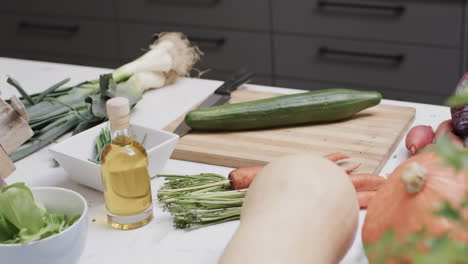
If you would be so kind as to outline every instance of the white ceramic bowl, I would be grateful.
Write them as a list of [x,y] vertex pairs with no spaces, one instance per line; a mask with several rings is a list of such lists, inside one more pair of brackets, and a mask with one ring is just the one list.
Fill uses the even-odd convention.
[[88,209],[86,201],[81,195],[73,191],[67,189],[55,187],[38,187],[31,190],[38,201],[42,202],[49,212],[65,214],[69,218],[81,213],[81,217],[71,226],[62,232],[41,240],[32,242],[27,244],[0,244],[0,263],[23,264],[76,264],[82,254],[86,241],[88,222]]
[[[108,123],[103,123],[80,133],[56,144],[49,148],[55,158],[65,170],[71,179],[77,182],[97,190],[103,191],[100,166],[94,162],[88,161],[93,157],[95,139]],[[151,177],[154,177],[161,172],[179,140],[179,136],[173,133],[133,124],[131,126],[135,139],[141,142],[146,135],[144,146],[147,151],[149,166],[148,170]]]

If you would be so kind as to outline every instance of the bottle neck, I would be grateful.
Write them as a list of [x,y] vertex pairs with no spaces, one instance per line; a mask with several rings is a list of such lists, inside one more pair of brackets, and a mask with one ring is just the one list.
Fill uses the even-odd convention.
[[127,145],[131,144],[133,140],[131,131],[130,126],[126,126],[126,127],[119,126],[118,128],[114,127],[111,122],[109,127],[111,138],[113,144],[122,145]]

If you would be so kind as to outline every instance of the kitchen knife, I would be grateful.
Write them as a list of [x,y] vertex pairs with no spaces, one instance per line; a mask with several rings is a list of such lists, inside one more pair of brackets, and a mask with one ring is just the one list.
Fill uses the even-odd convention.
[[[247,72],[236,76],[229,80],[224,82],[221,86],[217,88],[213,94],[212,94],[200,104],[197,108],[198,109],[225,104],[227,102],[231,99],[231,93],[243,84],[249,81],[255,74],[252,72]],[[191,131],[191,128],[183,120],[173,132],[181,137],[185,135]]]

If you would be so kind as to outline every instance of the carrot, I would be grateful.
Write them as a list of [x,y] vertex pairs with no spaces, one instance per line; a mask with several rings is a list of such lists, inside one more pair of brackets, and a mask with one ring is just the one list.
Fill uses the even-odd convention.
[[[325,155],[324,158],[326,158],[330,160],[331,161],[336,162],[344,159],[348,159],[351,157],[347,155],[342,153],[336,152],[338,153],[333,153]],[[358,163],[349,168],[346,169],[346,173],[351,173],[356,170],[360,167],[361,163]]]
[[[239,168],[234,170],[230,172],[228,178],[230,181],[233,188],[239,190],[248,188],[255,177],[263,168],[265,166],[255,166],[257,167]],[[331,161],[336,162],[341,160],[351,158],[347,155],[342,153],[333,153],[323,156]],[[353,167],[346,170],[347,173],[350,173],[358,168],[361,164],[358,164]]]
[[363,192],[357,192],[357,198],[359,205],[361,209],[366,209],[369,203],[376,194],[376,191],[365,191]]
[[358,163],[354,165],[354,166],[347,169],[346,168],[346,173],[349,174],[353,172],[358,169],[361,165],[361,163]]
[[436,130],[435,135],[435,143],[437,143],[440,137],[444,135],[447,135],[455,146],[463,147],[464,143],[462,139],[455,134],[454,131],[453,123],[451,119],[444,121],[440,124]]
[[263,168],[265,166],[255,166],[257,167],[239,168],[234,170],[229,173],[228,179],[230,180],[231,184],[231,185],[234,189],[239,190],[248,188],[255,177]]
[[325,158],[331,161],[336,162],[340,160],[347,159],[348,159],[351,157],[347,155],[342,153],[336,152],[338,153],[333,153],[325,155],[324,158]]
[[356,192],[376,191],[385,183],[386,179],[380,176],[372,174],[354,174],[349,176],[355,188]]

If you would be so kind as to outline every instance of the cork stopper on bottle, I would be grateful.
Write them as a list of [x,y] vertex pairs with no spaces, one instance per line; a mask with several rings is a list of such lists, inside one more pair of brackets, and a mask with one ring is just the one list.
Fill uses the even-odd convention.
[[114,97],[116,98],[109,99],[106,103],[107,113],[111,128],[111,129],[116,130],[121,130],[125,129],[129,127],[129,115],[130,111],[129,102],[127,98],[121,97]]

